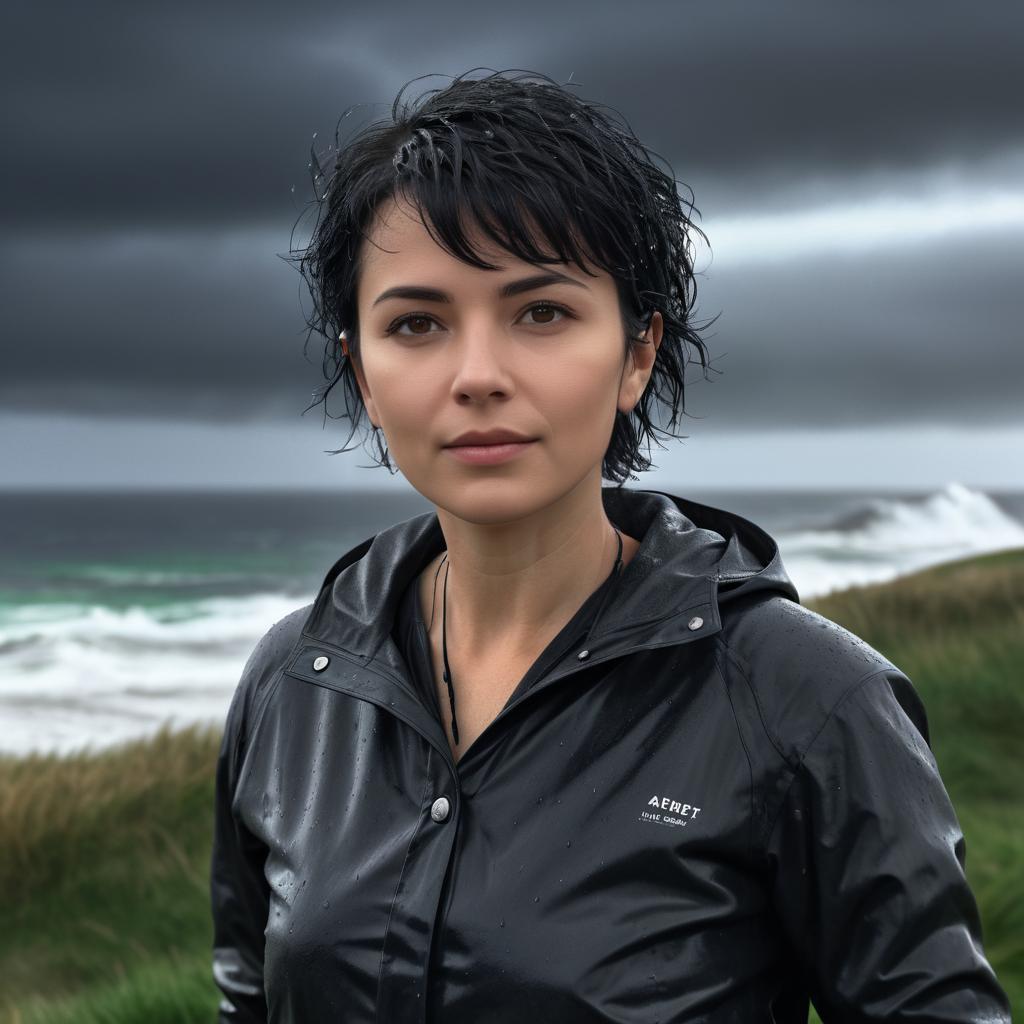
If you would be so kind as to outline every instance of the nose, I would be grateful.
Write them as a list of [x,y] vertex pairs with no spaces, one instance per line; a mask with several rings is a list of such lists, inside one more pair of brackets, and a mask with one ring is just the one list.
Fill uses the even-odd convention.
[[452,374],[452,389],[454,393],[480,398],[495,392],[510,393],[514,388],[509,365],[514,359],[511,340],[494,326],[467,327],[451,347],[455,364]]

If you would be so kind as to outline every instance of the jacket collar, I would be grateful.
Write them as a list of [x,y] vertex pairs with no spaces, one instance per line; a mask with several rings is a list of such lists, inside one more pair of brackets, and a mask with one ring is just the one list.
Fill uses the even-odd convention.
[[[738,515],[668,493],[604,486],[601,497],[609,520],[642,544],[621,574],[587,639],[590,663],[627,650],[686,642],[721,630],[720,605],[756,591],[772,591],[799,602],[798,592],[785,571],[777,544],[762,528]],[[394,664],[394,645],[389,643],[397,610],[406,587],[446,545],[436,512],[428,512],[398,523],[366,539],[339,559],[326,574],[302,633],[309,640],[342,649],[364,665],[381,655],[385,663]]]

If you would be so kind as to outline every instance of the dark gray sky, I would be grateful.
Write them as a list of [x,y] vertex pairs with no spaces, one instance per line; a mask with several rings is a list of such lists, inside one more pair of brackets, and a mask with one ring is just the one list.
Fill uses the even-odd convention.
[[[58,17],[46,5],[8,4],[3,21],[0,306],[0,484],[72,482],[383,483],[384,471],[359,471],[367,453],[325,458],[349,436],[347,420],[320,429],[320,411],[299,416],[321,379],[316,349],[303,359],[305,295],[298,273],[279,256],[308,239],[293,229],[310,195],[309,146],[333,140],[339,115],[356,103],[358,125],[384,116],[403,83],[412,97],[474,67],[537,70],[618,111],[691,190],[712,248],[698,259],[698,316],[720,315],[708,338],[718,374],[689,388],[683,431],[692,439],[654,457],[667,471],[700,465],[709,484],[742,483],[769,433],[816,445],[831,432],[858,483],[906,480],[912,466],[934,466],[921,481],[1024,485],[1004,457],[1024,435],[1024,344],[1024,118],[1024,6],[1007,2],[854,4],[727,2],[486,4],[67,4]],[[814,484],[835,470],[810,457],[795,457],[779,482]],[[125,436],[166,444],[163,475]],[[286,453],[269,465],[255,450]],[[879,448],[857,443],[869,429]]]

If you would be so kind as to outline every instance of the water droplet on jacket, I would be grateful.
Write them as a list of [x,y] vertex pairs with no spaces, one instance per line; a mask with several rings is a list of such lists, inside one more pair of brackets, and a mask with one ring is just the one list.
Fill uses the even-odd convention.
[[533,901],[536,903],[540,902],[539,901],[539,896],[535,896]]
[[566,843],[566,847],[569,848],[571,847],[571,840],[568,840]]
[[329,901],[325,900],[324,900],[321,906],[325,909],[329,907]]
[[500,920],[499,927],[505,928],[505,923],[506,923],[504,918],[503,918],[501,919]]

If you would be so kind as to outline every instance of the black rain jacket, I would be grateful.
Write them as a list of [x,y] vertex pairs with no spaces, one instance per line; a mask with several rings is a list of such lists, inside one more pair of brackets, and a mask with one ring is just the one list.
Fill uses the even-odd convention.
[[365,540],[334,563],[315,601],[272,626],[251,654],[229,709],[218,763],[211,882],[214,978],[222,993],[219,1021],[371,1024],[806,1022],[809,997],[824,1022],[1009,1022],[1009,1002],[984,955],[978,909],[964,876],[965,841],[930,749],[925,708],[907,676],[859,637],[801,606],[772,537],[743,517],[662,492],[604,487],[601,495],[610,521],[642,543],[591,623],[573,619],[546,650],[499,714],[455,764],[434,701],[425,700],[394,633],[402,595],[445,542],[435,512],[410,518]]

